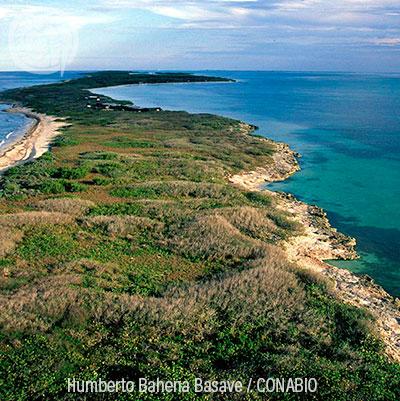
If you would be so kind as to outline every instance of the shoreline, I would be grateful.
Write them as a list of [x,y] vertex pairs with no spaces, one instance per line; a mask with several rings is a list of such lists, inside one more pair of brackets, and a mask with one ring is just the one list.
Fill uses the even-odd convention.
[[29,126],[23,135],[14,142],[10,144],[0,151],[0,174],[10,168],[35,159],[43,155],[49,148],[53,140],[59,133],[59,129],[67,125],[65,122],[61,122],[59,118],[33,112],[31,109],[20,107],[13,107],[5,111],[11,113],[18,113],[23,114],[36,122]]
[[[275,152],[272,156],[273,163],[269,166],[257,168],[253,171],[244,172],[228,177],[230,183],[251,191],[265,191],[277,201],[277,205],[280,209],[289,213],[293,219],[300,224],[303,229],[303,233],[282,243],[285,252],[289,261],[295,263],[299,266],[323,275],[333,281],[335,294],[344,302],[360,308],[364,308],[374,317],[378,332],[385,345],[385,353],[395,361],[400,362],[400,300],[394,298],[368,276],[355,274],[348,270],[331,265],[326,261],[335,259],[352,260],[358,258],[355,248],[356,240],[337,231],[330,223],[324,210],[316,206],[309,205],[296,199],[293,195],[281,192],[275,192],[268,189],[262,189],[261,185],[284,180],[301,170],[297,159],[301,156],[284,143],[275,142],[267,138],[259,138],[267,141],[275,146]],[[249,125],[243,123],[242,130],[243,134],[250,136],[254,129]]]
[[[358,257],[355,248],[356,243],[355,239],[345,236],[331,226],[325,212],[317,206],[312,206],[298,200],[292,195],[260,188],[260,185],[284,180],[300,170],[298,159],[300,155],[290,149],[289,145],[266,138],[258,138],[262,141],[267,141],[275,147],[275,152],[271,156],[273,163],[266,167],[260,167],[252,171],[244,172],[228,177],[229,182],[250,191],[266,191],[276,199],[278,207],[287,212],[303,227],[304,233],[281,243],[289,261],[323,275],[333,281],[335,294],[344,302],[368,310],[375,318],[378,331],[380,336],[384,342],[386,354],[396,361],[400,361],[400,302],[394,298],[367,276],[357,275],[345,269],[338,268],[327,263],[328,259],[354,259]],[[24,136],[0,153],[0,174],[7,169],[39,157],[49,150],[52,141],[59,133],[59,129],[68,124],[55,117],[37,113],[27,108],[13,107],[6,112],[22,113],[37,122],[26,131]],[[241,127],[242,135],[249,135],[254,131],[254,127],[242,122]]]

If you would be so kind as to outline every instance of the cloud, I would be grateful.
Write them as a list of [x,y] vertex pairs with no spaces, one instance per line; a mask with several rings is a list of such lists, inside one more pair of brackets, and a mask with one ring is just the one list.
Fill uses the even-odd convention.
[[[249,54],[274,54],[290,59],[298,56],[298,47],[312,54],[332,54],[333,60],[342,52],[350,57],[359,51],[367,51],[372,60],[380,51],[397,57],[400,34],[400,0],[93,0],[89,2],[84,0],[52,0],[8,1],[0,0],[0,13],[0,21],[4,34],[3,23],[15,19],[23,22],[35,20],[39,16],[71,26],[78,30],[85,28],[78,57],[82,54],[86,56],[92,53],[94,58],[107,47],[108,57],[117,60],[123,53],[131,57],[151,60],[157,48],[155,62],[163,57],[178,60],[194,49],[199,54],[232,54],[232,64]],[[101,29],[107,29],[107,35],[98,35],[98,24],[107,24]],[[57,20],[57,13],[62,15]]]
[[[252,49],[257,43],[265,47],[280,45],[319,47],[344,48],[351,46],[362,48],[367,44],[379,47],[398,46],[397,37],[400,37],[400,0],[206,0],[102,0],[102,6],[108,9],[143,10],[168,20],[172,29],[190,32],[209,31],[209,35],[226,37],[231,36],[226,42],[237,42],[245,35],[249,40],[241,43],[241,49]],[[213,48],[217,44],[209,42],[209,47]]]
[[2,21],[2,32],[5,36],[8,48],[9,57],[13,63],[13,69],[39,72],[58,71],[63,72],[66,66],[74,60],[79,50],[79,35],[82,28],[89,25],[110,22],[114,18],[93,13],[87,13],[82,10],[78,13],[62,8],[43,5],[32,5],[15,4],[6,6],[0,6],[0,17]]
[[103,7],[117,9],[142,9],[161,16],[175,19],[183,25],[180,26],[205,28],[205,25],[215,27],[219,23],[224,27],[229,26],[233,27],[263,26],[267,27],[279,21],[294,25],[309,24],[317,25],[332,24],[339,26],[368,26],[387,23],[399,26],[400,5],[399,0],[102,0]]
[[372,43],[377,45],[384,46],[400,46],[400,38],[380,38],[372,41]]
[[8,8],[4,7],[0,7],[0,19],[2,19],[6,17],[8,17],[6,16],[10,13],[9,12]]
[[188,22],[215,21],[221,21],[229,19],[233,19],[240,20],[253,14],[263,12],[257,7],[259,0],[210,0],[200,1],[178,0],[174,1],[170,0],[103,0],[104,7],[119,8],[129,8],[146,10],[156,14]]
[[197,21],[215,19],[222,17],[219,12],[198,6],[190,5],[185,5],[179,8],[171,6],[153,6],[148,9],[154,13],[173,18],[185,20],[193,20]]
[[86,25],[106,23],[112,22],[116,19],[109,15],[104,15],[100,13],[87,13],[84,9],[75,11],[76,10],[66,9],[62,7],[57,7],[42,5],[35,5],[13,4],[15,5],[0,6],[0,19],[12,19],[32,21],[32,19],[38,18],[45,19],[52,23],[56,20],[61,24],[67,24],[76,28],[80,28]]

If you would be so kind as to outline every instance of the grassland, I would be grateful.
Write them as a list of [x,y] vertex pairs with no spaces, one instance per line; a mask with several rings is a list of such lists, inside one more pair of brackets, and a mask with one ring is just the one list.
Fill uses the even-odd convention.
[[[135,380],[139,377],[190,380],[197,376],[209,379],[248,379],[252,377],[316,377],[319,383],[318,393],[305,399],[328,400],[399,400],[400,368],[384,356],[381,343],[374,334],[372,318],[361,310],[345,305],[337,300],[329,282],[288,263],[280,247],[281,241],[299,233],[301,229],[264,194],[245,191],[227,184],[228,175],[271,163],[274,146],[269,142],[247,134],[252,130],[240,122],[212,115],[165,112],[134,113],[85,109],[88,88],[128,83],[203,80],[185,75],[133,75],[111,72],[99,73],[70,82],[8,91],[0,95],[4,101],[16,102],[40,112],[68,119],[70,126],[64,129],[51,151],[36,161],[10,169],[0,179],[0,373],[0,400],[73,400],[82,398],[66,392],[66,377],[93,381],[98,378]],[[174,396],[123,394],[93,399],[144,400],[245,399],[298,400],[304,397],[294,394],[213,395],[191,393]]]

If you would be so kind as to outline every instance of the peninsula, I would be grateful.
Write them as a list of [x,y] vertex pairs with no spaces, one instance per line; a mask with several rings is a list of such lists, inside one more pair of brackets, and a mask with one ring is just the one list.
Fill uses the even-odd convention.
[[[214,115],[148,109],[139,111],[136,106],[99,95],[95,102],[104,105],[124,105],[129,107],[90,107],[91,88],[129,84],[183,82],[225,82],[224,78],[180,74],[150,74],[114,71],[92,73],[61,83],[8,90],[0,94],[0,100],[37,119],[38,123],[14,149],[24,150],[0,156],[0,167],[5,169],[0,178],[0,336],[1,399],[76,399],[67,392],[67,380],[136,380],[140,378],[191,381],[198,377],[208,380],[249,382],[252,377],[314,377],[318,383],[317,400],[395,400],[399,398],[400,356],[399,303],[368,279],[325,264],[325,258],[355,258],[355,241],[332,229],[322,209],[299,202],[290,195],[258,190],[262,183],[285,179],[298,170],[297,155],[286,145],[253,135],[253,125]],[[179,400],[193,399],[194,393],[180,394]],[[249,399],[261,400],[266,398],[254,391]],[[158,394],[146,394],[147,399],[161,399]],[[128,394],[120,394],[118,400],[130,399]],[[230,394],[219,399],[234,399]],[[293,401],[302,395],[292,394]]]

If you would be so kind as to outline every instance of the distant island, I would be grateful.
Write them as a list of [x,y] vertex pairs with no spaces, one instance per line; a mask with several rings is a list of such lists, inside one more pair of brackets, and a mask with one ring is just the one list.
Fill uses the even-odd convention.
[[[78,394],[67,394],[67,380],[137,380],[141,377],[193,381],[198,377],[220,381],[231,379],[250,383],[254,377],[315,378],[319,387],[311,400],[394,400],[399,398],[400,359],[398,302],[369,279],[326,264],[324,260],[337,258],[356,259],[355,240],[333,230],[323,209],[300,202],[291,195],[258,190],[261,184],[285,179],[298,170],[297,156],[287,145],[254,135],[255,127],[240,121],[208,114],[193,114],[148,108],[93,93],[92,88],[122,85],[197,82],[232,82],[224,78],[177,73],[139,73],[111,71],[90,73],[76,79],[53,84],[13,89],[0,93],[0,101],[14,105],[13,110],[37,120],[22,140],[0,154],[0,265],[2,269],[0,301],[2,399],[52,399],[63,400],[80,399]],[[175,399],[211,399],[208,395],[189,392]],[[248,400],[262,400],[266,397],[251,386]],[[146,399],[160,400],[160,394],[147,394]],[[231,394],[220,394],[218,399],[234,400]],[[292,393],[290,399],[299,400],[305,395]],[[117,400],[130,399],[128,394],[119,394]],[[281,399],[282,394],[273,393],[270,399]]]

